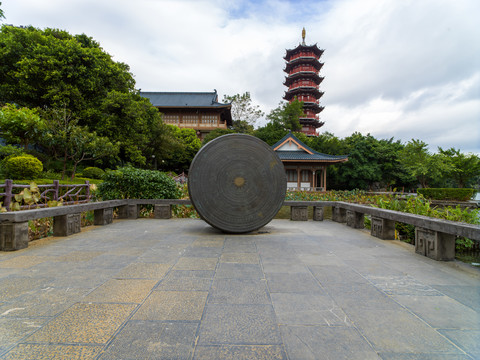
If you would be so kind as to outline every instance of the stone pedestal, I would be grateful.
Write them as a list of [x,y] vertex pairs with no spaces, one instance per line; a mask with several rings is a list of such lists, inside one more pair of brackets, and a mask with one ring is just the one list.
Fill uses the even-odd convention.
[[324,207],[320,206],[314,206],[313,209],[313,220],[316,221],[323,221],[324,219]]
[[97,225],[105,225],[109,224],[113,222],[113,209],[111,208],[104,208],[106,209],[102,209],[94,210],[94,224]]
[[434,231],[422,228],[415,228],[415,252],[433,259],[438,260],[450,261],[455,259],[455,235],[448,234]]
[[395,221],[376,217],[372,216],[371,219],[371,235],[384,240],[395,240]]
[[172,217],[171,206],[170,204],[156,204],[154,207],[154,217],[157,219],[169,219]]
[[53,235],[56,236],[68,236],[81,231],[81,214],[79,213],[77,214],[71,214],[59,216],[54,216]]
[[123,205],[118,207],[117,208],[117,215],[119,219],[124,219],[128,218],[128,205]]
[[291,206],[291,218],[289,218],[293,221],[308,221],[308,210],[307,206]]
[[28,247],[28,222],[21,222],[19,223],[4,223],[0,224],[0,250],[5,251],[10,251],[22,249]]
[[346,220],[347,226],[358,229],[363,229],[364,227],[364,214],[350,210],[346,210]]
[[338,207],[332,206],[332,221],[338,222],[341,223],[345,223],[346,221],[346,210],[342,208]]

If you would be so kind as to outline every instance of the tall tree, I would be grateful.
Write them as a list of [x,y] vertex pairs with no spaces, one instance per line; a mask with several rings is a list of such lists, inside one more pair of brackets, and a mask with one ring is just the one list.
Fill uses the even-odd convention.
[[253,133],[254,126],[258,119],[264,115],[259,106],[252,103],[252,100],[249,92],[246,92],[242,94],[228,95],[224,95],[223,102],[227,102],[232,104],[231,112],[232,116],[233,128],[236,132],[245,133]]
[[295,100],[290,103],[286,102],[280,102],[279,106],[271,111],[267,117],[272,123],[280,125],[283,129],[292,132],[301,130],[301,125],[298,119],[304,116],[303,109],[303,102],[302,102],[295,98]]
[[466,154],[462,153],[458,150],[452,147],[452,148],[445,150],[439,147],[439,153],[444,156],[451,166],[447,173],[450,178],[455,182],[458,187],[462,188],[466,186],[471,184],[474,180],[480,176],[480,158],[473,154]]

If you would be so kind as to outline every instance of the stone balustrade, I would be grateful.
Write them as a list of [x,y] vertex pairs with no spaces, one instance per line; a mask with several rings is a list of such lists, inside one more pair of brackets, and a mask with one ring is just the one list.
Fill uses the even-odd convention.
[[[308,207],[313,207],[313,221],[320,221],[324,220],[324,207],[332,207],[332,220],[357,229],[363,229],[365,215],[369,215],[371,219],[371,235],[384,240],[393,240],[395,236],[395,223],[400,222],[415,226],[416,232],[415,251],[419,254],[438,260],[453,260],[455,256],[455,237],[460,235],[480,242],[480,226],[433,218],[424,216],[377,208],[369,206],[336,201],[285,201],[283,206],[291,206],[291,221],[308,221]],[[0,213],[0,249],[5,251],[22,249],[28,246],[28,220],[50,217],[54,218],[53,232],[55,236],[67,236],[80,231],[80,213],[88,211],[94,211],[94,225],[106,225],[112,223],[114,209],[117,209],[117,218],[137,219],[142,205],[154,205],[154,217],[158,219],[167,219],[171,218],[172,205],[191,205],[190,200],[162,199],[124,199],[39,209]]]

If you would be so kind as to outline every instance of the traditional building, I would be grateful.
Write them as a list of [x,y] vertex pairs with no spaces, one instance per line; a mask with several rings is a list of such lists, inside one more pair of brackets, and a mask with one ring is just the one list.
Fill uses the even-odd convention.
[[291,133],[290,133],[275,144],[272,147],[284,165],[287,177],[287,188],[291,190],[295,189],[299,190],[314,191],[326,191],[327,183],[326,185],[327,166],[332,164],[345,162],[348,161],[348,156],[340,155],[329,155],[318,152],[307,146]]
[[166,124],[175,125],[182,128],[191,128],[196,130],[198,136],[201,140],[210,132],[216,129],[226,129],[232,125],[231,103],[218,103],[218,95],[216,90],[213,92],[140,92],[140,95],[149,99],[152,104],[163,114],[163,119]]
[[288,74],[284,83],[288,88],[283,98],[291,103],[296,98],[300,101],[304,102],[304,111],[305,117],[299,119],[302,128],[301,132],[309,136],[317,136],[316,129],[322,126],[324,123],[319,121],[319,114],[324,108],[319,105],[319,100],[323,93],[319,91],[319,86],[324,78],[319,76],[319,72],[323,65],[319,60],[324,51],[318,48],[317,45],[305,45],[305,29],[302,30],[302,43],[298,45],[295,49],[286,50],[286,54],[284,58],[287,62],[284,71]]

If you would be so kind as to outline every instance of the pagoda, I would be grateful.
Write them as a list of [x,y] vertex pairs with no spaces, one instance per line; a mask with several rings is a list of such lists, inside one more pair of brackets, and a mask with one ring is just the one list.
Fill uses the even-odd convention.
[[305,116],[299,119],[302,128],[301,132],[309,136],[317,136],[316,129],[323,126],[324,122],[319,121],[319,114],[324,108],[319,105],[319,100],[323,93],[319,91],[319,86],[324,78],[319,76],[319,72],[323,65],[319,60],[324,51],[315,45],[305,45],[305,30],[303,27],[302,34],[302,43],[298,45],[295,49],[287,49],[284,59],[286,60],[286,66],[284,70],[287,74],[284,84],[288,89],[283,98],[291,103],[296,98],[304,103],[303,110]]

